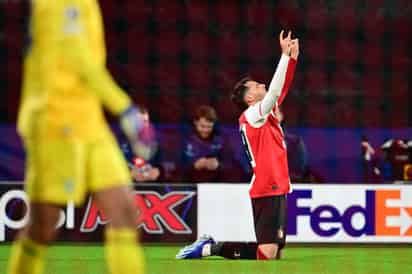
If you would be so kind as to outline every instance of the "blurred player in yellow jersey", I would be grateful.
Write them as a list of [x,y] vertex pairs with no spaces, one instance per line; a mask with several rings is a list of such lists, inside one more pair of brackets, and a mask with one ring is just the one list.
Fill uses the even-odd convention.
[[18,130],[23,139],[27,153],[26,190],[30,199],[30,221],[14,245],[9,264],[8,274],[43,274],[46,247],[56,236],[55,226],[58,220],[60,206],[71,200],[80,205],[84,201],[86,192],[92,192],[101,208],[111,220],[111,224],[107,229],[105,235],[105,248],[109,270],[114,274],[125,274],[142,273],[144,268],[141,248],[137,246],[135,220],[138,213],[133,201],[130,185],[131,179],[127,166],[103,115],[103,106],[120,118],[121,126],[133,147],[148,149],[136,138],[142,130],[143,123],[138,111],[132,104],[128,96],[115,84],[105,66],[106,56],[102,22],[97,0],[32,0],[31,33],[32,41],[25,59],[23,92],[18,121]]

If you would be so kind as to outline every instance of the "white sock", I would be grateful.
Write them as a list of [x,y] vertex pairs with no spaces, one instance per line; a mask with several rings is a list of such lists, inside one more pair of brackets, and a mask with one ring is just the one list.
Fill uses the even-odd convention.
[[202,257],[203,257],[211,256],[211,244],[209,243],[210,244],[205,244],[202,249]]

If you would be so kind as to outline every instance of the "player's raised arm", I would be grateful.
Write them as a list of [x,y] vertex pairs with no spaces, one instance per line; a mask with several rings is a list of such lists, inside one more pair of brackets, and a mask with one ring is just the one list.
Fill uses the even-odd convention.
[[287,94],[289,90],[290,85],[293,79],[297,60],[299,55],[299,41],[296,37],[296,39],[291,40],[289,45],[290,49],[290,62],[294,64],[290,66],[289,65],[287,70],[285,82],[282,89],[281,94],[278,100],[277,101],[277,105],[281,105]]
[[[276,102],[279,106],[281,104],[287,93],[293,77],[295,69],[297,57],[296,48],[296,44],[298,43],[297,39],[292,40],[290,30],[286,38],[283,37],[283,32],[282,30],[279,36],[279,41],[282,52],[282,55],[276,70],[269,86],[268,92],[264,98],[261,103],[261,111],[263,116],[269,114],[274,107],[275,107]],[[291,59],[291,54],[292,46],[294,49],[294,55]]]

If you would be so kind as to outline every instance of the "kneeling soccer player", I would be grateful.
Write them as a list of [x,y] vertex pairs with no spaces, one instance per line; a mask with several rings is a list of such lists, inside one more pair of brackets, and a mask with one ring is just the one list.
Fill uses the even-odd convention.
[[287,160],[287,154],[283,131],[280,124],[279,109],[288,91],[293,78],[297,59],[299,54],[299,39],[291,39],[291,31],[285,39],[282,31],[279,36],[279,40],[282,51],[282,56],[267,92],[264,84],[259,83],[248,77],[241,80],[235,86],[231,99],[244,111],[239,119],[240,131],[245,149],[254,172],[251,182],[250,194],[253,210],[254,224],[257,243],[235,242],[228,242],[216,243],[211,236],[203,236],[193,244],[185,247],[176,255],[176,259],[187,259],[200,258],[208,256],[220,256],[232,259],[256,259],[261,260],[281,258],[281,251],[285,245],[286,229],[286,194],[290,192],[290,181]]

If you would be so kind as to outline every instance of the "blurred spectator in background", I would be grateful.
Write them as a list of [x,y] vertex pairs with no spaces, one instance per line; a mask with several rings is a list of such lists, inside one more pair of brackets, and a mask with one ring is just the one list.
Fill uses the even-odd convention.
[[218,119],[215,109],[210,106],[202,105],[195,110],[193,122],[193,130],[185,141],[183,151],[183,162],[185,166],[185,172],[184,179],[188,182],[215,182],[220,180],[221,165],[223,145],[223,139],[216,127],[216,123]]
[[399,139],[388,139],[381,147],[383,154],[383,158],[384,162],[383,173],[385,181],[402,181],[408,179],[403,175],[407,175],[406,173],[407,165],[411,164],[410,153],[410,147],[407,146],[412,142],[408,141]]
[[146,182],[157,181],[160,175],[160,170],[158,167],[152,166],[151,162],[146,162],[143,158],[139,157],[135,157],[133,163],[131,167],[131,172],[133,179],[137,182]]
[[362,136],[361,145],[362,162],[363,176],[363,181],[366,183],[377,183],[383,181],[381,170],[381,163],[380,159],[379,154],[373,147],[366,136]]
[[412,140],[409,140],[407,144],[408,145],[409,155],[409,164],[406,165],[404,169],[404,179],[408,181],[412,181]]
[[385,181],[388,182],[412,180],[412,170],[411,166],[412,162],[411,152],[412,148],[412,142],[400,139],[389,139],[382,144],[379,151],[376,151],[369,142],[367,138],[363,135],[361,145],[362,149],[363,167],[364,178],[365,182],[381,182]]
[[[140,155],[134,155],[133,151],[128,143],[122,143],[121,147],[127,160],[133,179],[137,182],[145,182],[156,181],[159,179],[161,172],[160,168],[158,166],[159,152],[157,149],[157,140],[150,145],[156,152],[147,161]],[[148,132],[146,134],[152,136],[151,140],[156,140],[154,127],[150,123],[150,118],[148,110],[145,106],[139,105],[140,114],[142,115],[144,122],[148,124],[147,129]]]
[[222,182],[238,183],[249,183],[252,176],[253,172],[243,146],[240,135],[238,131],[223,135],[224,139],[224,143],[222,165],[222,172],[220,173],[220,177]]
[[309,167],[308,162],[308,157],[306,148],[305,144],[303,140],[300,136],[293,134],[289,133],[285,128],[285,123],[284,114],[279,106],[276,110],[275,115],[281,123],[285,136],[285,141],[287,148],[287,153],[289,172],[290,178],[292,182],[320,182],[322,181],[319,176],[314,173]]

